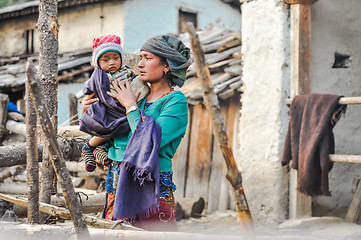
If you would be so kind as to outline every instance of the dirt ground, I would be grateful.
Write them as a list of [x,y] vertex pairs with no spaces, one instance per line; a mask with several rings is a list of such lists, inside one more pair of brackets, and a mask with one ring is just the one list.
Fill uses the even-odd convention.
[[[188,240],[192,239],[219,240],[251,239],[300,240],[357,240],[361,239],[361,225],[346,223],[341,218],[329,217],[317,217],[289,220],[277,226],[267,226],[260,224],[255,225],[253,233],[246,235],[242,232],[235,212],[230,211],[225,213],[216,213],[208,214],[199,219],[190,218],[182,220],[177,223],[179,232],[175,233],[162,232],[132,231],[111,230],[97,229],[89,227],[89,231],[92,239],[106,240],[117,239],[128,240],[145,239],[143,240],[157,239]],[[69,221],[64,223],[55,225],[29,225],[25,223],[10,223],[4,222],[0,223],[0,239],[23,240],[38,240],[77,239],[72,223]]]

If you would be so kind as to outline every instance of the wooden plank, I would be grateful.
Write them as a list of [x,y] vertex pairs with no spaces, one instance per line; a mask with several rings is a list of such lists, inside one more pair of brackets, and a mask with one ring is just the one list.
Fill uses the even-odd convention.
[[348,209],[345,220],[348,222],[355,223],[360,219],[361,215],[361,184],[359,183],[353,199]]
[[[217,140],[213,142],[213,150],[211,167],[209,184],[208,191],[208,198],[207,211],[224,211],[228,209],[229,205],[229,185],[225,177],[227,172],[226,167],[224,163],[224,158],[220,149]],[[226,122],[227,118],[228,106],[228,101],[223,101],[220,105],[222,114]]]
[[207,64],[213,64],[215,63],[226,59],[233,55],[235,53],[241,52],[241,46],[238,46],[231,48],[219,53],[212,53],[208,54],[205,56]]
[[[229,145],[233,147],[235,140],[236,137],[237,139],[238,125],[238,121],[239,123],[241,104],[240,99],[240,95],[235,94],[233,97],[229,99],[229,106],[227,116],[228,114],[227,123],[227,134],[229,137]],[[224,184],[225,191],[228,191],[228,193],[229,209],[235,209],[235,206],[234,201],[232,201],[233,198],[231,189],[230,188],[226,181],[225,180],[223,185],[222,183],[222,187]]]
[[189,105],[188,119],[189,119],[187,128],[186,133],[180,144],[180,145],[177,150],[173,159],[173,182],[175,183],[176,187],[175,195],[176,199],[180,197],[182,198],[185,196],[186,180],[187,174],[188,154],[188,150],[189,140],[191,133],[192,115],[193,107]]
[[[291,59],[292,63],[291,72],[292,77],[291,82],[291,96],[302,94],[311,94],[311,80],[310,76],[311,60],[311,9],[310,5],[294,4],[291,7],[291,33],[293,37],[291,47]],[[297,191],[297,171],[291,168],[290,173],[289,207],[289,215],[290,219],[305,216],[312,216],[312,198]]]
[[204,106],[200,104],[194,106],[191,128],[192,132],[190,139],[189,150],[189,160],[188,173],[185,193],[185,197],[190,198],[196,198],[203,197],[207,203],[207,193],[209,177],[209,173],[211,157],[212,143],[212,134],[210,121],[209,116]]
[[224,39],[214,42],[209,44],[203,45],[204,52],[207,53],[216,51],[219,49],[220,52],[229,48],[229,43],[235,40],[238,40],[238,45],[241,45],[241,33],[239,32],[232,32],[228,34],[227,34]]

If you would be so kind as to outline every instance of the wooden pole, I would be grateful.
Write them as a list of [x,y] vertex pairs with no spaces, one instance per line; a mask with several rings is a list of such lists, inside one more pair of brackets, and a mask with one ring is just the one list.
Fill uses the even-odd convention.
[[[304,94],[311,94],[311,62],[312,58],[311,43],[311,5],[318,0],[285,0],[286,3],[291,4],[291,77],[291,98],[297,95]],[[289,215],[290,219],[305,216],[312,216],[312,198],[297,191],[297,171],[291,168],[290,170]]]
[[28,59],[26,70],[27,74],[27,80],[29,85],[30,95],[35,107],[36,113],[40,121],[45,138],[49,145],[49,157],[53,167],[54,167],[57,178],[62,188],[63,194],[72,220],[79,239],[89,239],[89,233],[86,225],[82,217],[81,205],[74,190],[72,181],[61,151],[57,142],[56,134],[56,130],[55,130],[42,96],[42,88],[39,82],[40,82],[37,76],[31,59]]
[[1,142],[3,137],[6,130],[6,124],[8,108],[8,104],[9,100],[8,95],[0,93],[0,144]]
[[227,168],[227,172],[226,177],[232,188],[236,209],[242,230],[246,233],[249,233],[253,231],[251,214],[248,205],[242,183],[242,177],[234,158],[231,146],[229,146],[227,134],[225,128],[224,120],[220,110],[217,96],[214,91],[210,76],[209,69],[205,61],[204,52],[201,46],[198,36],[192,23],[187,23],[187,30],[190,36],[190,39],[193,52],[193,56],[196,66],[198,78],[201,80],[202,85],[204,102],[210,117],[215,135],[224,158]]
[[27,175],[28,195],[28,200],[29,204],[28,211],[28,222],[31,224],[40,223],[39,200],[39,170],[37,136],[37,119],[36,114],[30,95],[30,88],[28,80],[25,85],[26,85],[26,97],[25,101],[26,111],[26,145],[27,149],[26,153],[27,161]]
[[[37,25],[39,36],[39,63],[38,74],[41,86],[44,90],[42,94],[44,101],[44,105],[49,110],[48,115],[52,117],[52,125],[57,126],[57,111],[58,107],[57,98],[58,83],[57,79],[58,73],[58,34],[59,30],[58,19],[58,0],[39,0],[39,13]],[[56,184],[56,180],[54,174],[54,170],[50,162],[47,144],[41,135],[40,137],[41,141],[45,146],[43,150],[42,172],[41,177],[40,200],[46,203],[50,203],[51,195],[57,191]],[[47,216],[41,213],[40,221],[44,222]],[[56,129],[54,129],[54,133],[56,136]]]
[[78,99],[75,94],[70,93],[69,95],[68,93],[69,110],[69,115],[70,125],[79,125],[78,118]]

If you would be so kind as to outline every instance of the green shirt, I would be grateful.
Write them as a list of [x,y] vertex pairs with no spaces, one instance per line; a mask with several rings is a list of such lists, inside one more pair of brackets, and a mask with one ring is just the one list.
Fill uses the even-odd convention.
[[[186,99],[182,92],[178,91],[174,91],[157,100],[146,109],[144,110],[146,115],[153,116],[154,120],[161,126],[162,131],[162,135],[159,152],[160,171],[172,172],[172,159],[181,141],[185,134],[188,122],[188,104]],[[109,149],[109,158],[116,161],[122,161],[127,144],[137,125],[140,114],[138,109],[126,115],[131,129],[131,131],[128,136],[120,136],[114,139],[114,146]],[[146,97],[139,106],[139,109],[144,109],[146,100]]]

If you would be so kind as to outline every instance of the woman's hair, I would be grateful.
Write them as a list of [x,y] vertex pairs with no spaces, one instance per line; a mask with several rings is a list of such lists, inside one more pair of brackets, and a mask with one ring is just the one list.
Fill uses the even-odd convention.
[[[171,87],[174,87],[178,85],[174,83],[172,76],[171,71],[168,71],[165,75],[165,77]],[[166,58],[156,55],[160,58],[160,64],[163,64],[168,65],[167,60],[166,62]]]

